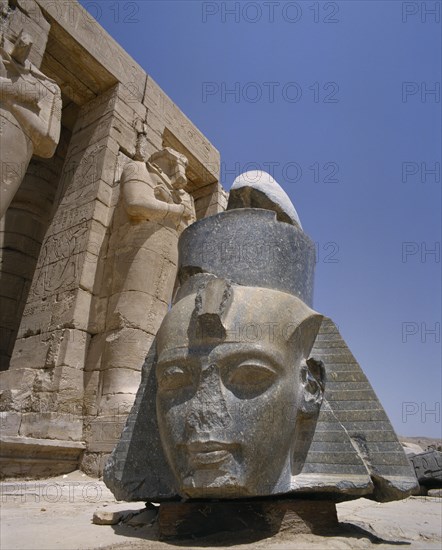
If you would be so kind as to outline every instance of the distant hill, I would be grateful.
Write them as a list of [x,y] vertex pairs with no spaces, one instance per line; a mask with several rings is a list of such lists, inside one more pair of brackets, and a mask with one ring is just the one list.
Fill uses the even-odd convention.
[[442,451],[442,439],[432,438],[421,436],[410,437],[408,436],[400,436],[399,434],[398,438],[401,443],[410,443],[419,445],[424,451],[433,449],[437,450]]

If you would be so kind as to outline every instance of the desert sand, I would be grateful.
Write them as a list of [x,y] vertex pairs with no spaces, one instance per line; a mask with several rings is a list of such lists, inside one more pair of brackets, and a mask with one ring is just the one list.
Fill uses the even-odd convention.
[[[76,550],[101,548],[110,549],[134,549],[159,550],[173,547],[198,548],[232,548],[232,540],[220,535],[207,539],[167,543],[158,541],[155,526],[134,527],[126,524],[114,525],[96,525],[91,522],[95,511],[142,510],[145,503],[117,502],[102,482],[77,471],[69,474],[44,480],[32,481],[11,480],[0,484],[2,501],[0,546],[2,550]],[[369,548],[440,549],[442,542],[442,514],[441,499],[436,497],[411,497],[403,501],[388,503],[378,503],[363,499],[337,504],[339,519],[342,525],[342,532],[335,536],[295,535],[283,534],[248,544],[239,544],[235,546],[241,550],[264,549],[268,550],[315,549],[362,549]]]

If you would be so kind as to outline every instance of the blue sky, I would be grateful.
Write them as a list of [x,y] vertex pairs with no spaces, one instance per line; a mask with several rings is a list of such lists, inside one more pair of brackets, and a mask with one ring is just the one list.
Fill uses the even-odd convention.
[[314,308],[332,317],[367,375],[399,434],[441,436],[441,175],[441,2],[364,1],[352,0],[332,2],[277,2],[125,1],[81,1],[111,35],[134,58],[220,151],[222,164],[221,182],[228,191],[236,175],[255,166],[270,172],[293,200],[304,228],[316,244],[318,253]]

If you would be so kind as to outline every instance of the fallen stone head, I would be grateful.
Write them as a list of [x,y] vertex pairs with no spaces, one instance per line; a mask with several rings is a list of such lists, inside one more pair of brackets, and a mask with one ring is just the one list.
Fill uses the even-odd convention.
[[[315,258],[315,245],[304,232],[292,205],[289,209],[278,189],[263,197],[263,187],[244,189],[250,178],[242,178],[241,184],[233,187],[228,210],[190,225],[179,238],[179,290],[144,363],[141,386],[123,433],[105,468],[104,479],[118,499],[164,501],[178,499],[230,499],[277,495],[294,495],[341,500],[364,496],[382,501],[406,498],[417,486],[417,480],[390,423],[371,386],[332,321],[311,309]],[[254,254],[238,254],[234,243],[246,243]]]

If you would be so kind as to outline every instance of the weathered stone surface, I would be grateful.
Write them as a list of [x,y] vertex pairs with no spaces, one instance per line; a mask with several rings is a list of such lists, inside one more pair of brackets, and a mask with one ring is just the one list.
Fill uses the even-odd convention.
[[79,458],[85,447],[84,443],[76,441],[66,441],[62,439],[55,440],[30,438],[24,437],[10,437],[1,435],[0,440],[0,456],[2,464],[1,478],[16,476],[37,478],[72,471],[77,468]]
[[55,367],[65,365],[73,368],[82,369],[86,358],[86,352],[90,337],[88,333],[82,330],[70,329],[64,329],[51,332],[45,332],[17,340],[13,357],[11,361],[11,367],[16,368],[23,366],[34,368],[51,367]]
[[409,458],[414,468],[418,480],[421,485],[432,487],[442,487],[442,452],[433,450],[411,456]]
[[[274,290],[233,285],[221,279],[200,275],[198,279],[198,291],[190,293],[179,299],[165,318],[157,336],[157,414],[162,445],[175,476],[179,493],[194,498],[232,498],[283,493],[291,491],[292,477],[303,463],[305,452],[300,443],[313,430],[322,400],[324,373],[320,365],[307,360],[322,318],[296,297]],[[268,327],[275,318],[279,324],[272,332],[256,331],[257,327]],[[190,351],[193,365],[185,366],[185,355]]]
[[105,346],[103,352],[102,366],[101,367],[102,372],[112,368],[120,368],[129,367],[135,370],[139,370],[145,356],[148,351],[152,336],[146,339],[146,333],[142,330],[131,328],[123,328],[118,330],[107,333]]
[[[338,483],[344,472],[356,472],[357,464],[361,459],[373,483],[373,498],[382,501],[407,496],[416,486],[416,479],[391,424],[369,382],[331,319],[324,318],[319,335],[312,350],[312,355],[324,362],[327,372],[327,385],[324,397],[324,405],[321,409],[313,441],[302,472],[298,479],[302,481],[305,475],[307,488],[316,481],[324,484],[324,491],[328,491],[324,476],[325,472],[331,485]],[[353,447],[352,459],[340,460],[338,452],[345,456],[343,448],[339,449],[333,448],[333,442],[341,440],[339,434],[343,435],[347,445]],[[347,378],[355,378],[355,382],[348,386]],[[324,465],[324,459],[330,462]]]
[[[69,10],[62,4],[55,3],[50,0],[38,0],[39,5],[50,20],[52,27],[53,37],[57,42],[58,57],[73,74],[80,74],[87,83],[89,88],[95,93],[108,89],[110,83],[118,81],[122,82],[127,88],[127,97],[134,102],[140,102],[143,98],[145,82],[147,77],[143,70],[109,35],[88,13],[81,5],[76,2],[69,5]],[[66,50],[66,56],[61,55]],[[105,88],[102,84],[108,84]]]
[[13,9],[9,8],[4,14],[5,18],[3,21],[3,30],[6,26],[6,33],[8,37],[11,34],[16,36],[25,28],[33,38],[33,46],[29,53],[28,60],[37,67],[40,67],[47,43],[50,25],[43,15],[37,3],[33,0],[16,0],[15,4],[18,5],[18,9]]
[[0,434],[7,436],[17,436],[20,425],[21,420],[21,416],[19,413],[10,411],[4,411],[0,413]]
[[106,375],[103,379],[103,384],[102,391],[103,395],[120,393],[133,394],[135,393],[139,385],[141,376],[140,377],[140,372],[132,369],[125,369],[120,367],[118,368],[114,368],[106,369]]
[[313,297],[313,278],[315,262],[315,245],[300,228],[276,221],[276,214],[270,211],[254,209],[238,209],[224,212],[199,221],[184,231],[179,243],[179,276],[182,283],[194,273],[203,272],[212,273],[219,277],[229,278],[239,284],[277,289],[295,295],[311,306]]
[[[153,296],[141,291],[125,291],[109,297],[106,319],[106,328],[109,330],[114,330],[126,327],[136,329],[140,329],[153,335],[156,331],[168,309],[168,304]],[[173,288],[174,278],[169,282],[168,289]],[[141,286],[141,282],[137,283]],[[172,273],[177,270],[172,270]]]
[[[116,417],[119,421],[119,436],[125,423],[126,418],[132,408],[134,391],[132,386],[129,393],[124,393],[119,391],[113,394],[103,394],[99,404],[100,406],[98,410],[100,415],[116,415]],[[138,381],[139,379],[139,372],[138,374]]]
[[302,229],[301,223],[298,215],[289,197],[272,176],[266,172],[259,170],[244,173],[237,177],[233,183],[229,195],[227,210],[242,208],[260,208],[275,211],[277,215],[277,219],[300,227]]
[[167,147],[182,151],[189,161],[189,167],[192,173],[192,181],[199,187],[216,182],[219,175],[220,166],[219,153],[208,141],[205,137],[164,93],[152,77],[148,76],[146,82],[145,97],[143,103],[148,108],[147,124],[160,139],[160,143]]
[[101,509],[94,512],[92,522],[97,525],[118,525],[116,524],[124,523],[133,527],[142,527],[151,524],[156,519],[158,512],[158,508],[150,504],[146,504],[146,508],[139,510],[120,510],[114,511],[107,509]]
[[106,510],[98,510],[94,512],[92,520],[94,524],[99,525],[115,525],[119,523],[125,516],[125,511],[120,511],[114,512]]
[[407,456],[410,456],[424,452],[424,450],[420,445],[406,442],[408,443],[401,443]]
[[42,439],[80,441],[82,440],[82,422],[81,418],[76,418],[71,414],[64,414],[56,412],[50,413],[39,412],[37,413],[23,413],[20,428],[19,435],[23,437],[28,437],[38,439]]

